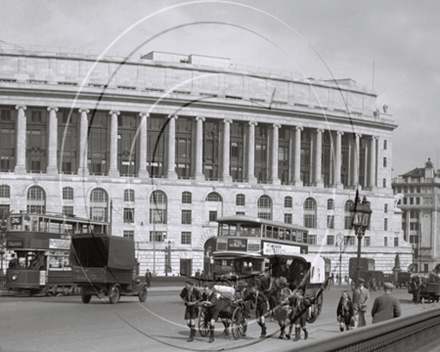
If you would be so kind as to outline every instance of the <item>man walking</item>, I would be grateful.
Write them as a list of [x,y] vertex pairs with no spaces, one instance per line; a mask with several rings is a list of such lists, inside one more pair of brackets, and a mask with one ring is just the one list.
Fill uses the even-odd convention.
[[147,284],[147,287],[150,287],[151,285],[151,279],[152,275],[150,271],[149,270],[148,268],[145,275],[145,280]]
[[355,325],[354,328],[366,326],[365,314],[367,310],[367,306],[369,302],[369,293],[368,289],[364,287],[365,280],[361,278],[359,280],[359,286],[353,290],[353,302],[354,314],[353,316]]
[[391,295],[391,293],[394,287],[391,283],[385,281],[384,285],[384,294],[376,298],[373,304],[372,311],[372,318],[373,316],[372,324],[396,318],[401,316],[401,311],[400,304],[399,300]]

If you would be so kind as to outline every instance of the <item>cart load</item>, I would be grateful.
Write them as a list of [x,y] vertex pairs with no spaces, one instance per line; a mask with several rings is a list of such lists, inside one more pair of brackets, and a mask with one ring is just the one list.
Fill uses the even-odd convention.
[[72,264],[72,279],[81,289],[81,295],[84,303],[89,303],[92,295],[100,297],[108,296],[111,303],[117,303],[122,295],[138,295],[141,302],[145,301],[147,297],[147,288],[146,283],[137,281],[137,267],[135,259],[134,239],[121,237],[104,234],[96,234],[90,233],[88,234],[73,235],[70,256],[70,260]]

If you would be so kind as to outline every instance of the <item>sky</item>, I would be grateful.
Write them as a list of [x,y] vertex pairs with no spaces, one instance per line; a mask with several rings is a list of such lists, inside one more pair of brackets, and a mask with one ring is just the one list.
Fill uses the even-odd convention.
[[440,36],[440,2],[436,0],[363,0],[237,0],[225,1],[143,0],[47,0],[33,1],[0,0],[0,44],[34,45],[102,51],[109,50],[127,54],[140,46],[137,52],[143,55],[154,50],[184,54],[196,54],[230,58],[232,63],[237,64],[297,72],[325,78],[350,78],[378,94],[377,107],[381,110],[385,103],[398,126],[394,131],[393,144],[393,177],[424,165],[429,157],[439,169],[440,127]]

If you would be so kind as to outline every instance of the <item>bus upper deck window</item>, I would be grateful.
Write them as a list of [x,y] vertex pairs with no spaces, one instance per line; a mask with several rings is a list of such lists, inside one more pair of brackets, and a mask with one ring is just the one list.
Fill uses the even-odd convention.
[[300,241],[297,237],[298,237],[296,232],[295,231],[292,233],[291,240],[293,241],[297,241],[301,242]]
[[275,239],[279,239],[279,228],[275,227],[273,229],[273,238]]
[[272,238],[272,227],[268,226],[266,228],[266,237],[268,238]]
[[290,230],[287,230],[285,234],[285,238],[288,242],[289,240],[290,242],[291,238]]

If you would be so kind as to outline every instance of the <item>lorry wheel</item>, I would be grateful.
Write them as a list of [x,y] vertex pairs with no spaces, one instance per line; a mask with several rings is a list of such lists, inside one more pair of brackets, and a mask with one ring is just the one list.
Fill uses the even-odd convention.
[[145,302],[147,298],[147,288],[148,287],[144,286],[139,293],[139,301],[141,302]]
[[86,294],[86,289],[83,287],[81,287],[81,293],[80,291],[81,295],[82,302],[86,304],[90,302],[91,298],[91,295],[90,294]]
[[118,302],[120,298],[120,289],[118,285],[116,284],[112,286],[108,294],[110,303],[113,304],[119,303]]

